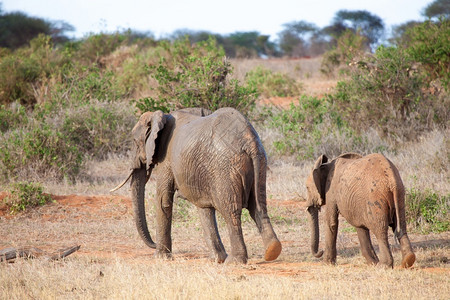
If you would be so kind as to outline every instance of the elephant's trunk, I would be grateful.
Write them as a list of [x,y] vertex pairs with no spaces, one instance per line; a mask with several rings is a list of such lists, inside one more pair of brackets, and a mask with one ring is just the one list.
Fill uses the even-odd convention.
[[308,209],[310,222],[311,238],[311,251],[314,256],[318,258],[319,258],[323,255],[323,251],[322,250],[318,251],[319,241],[319,226],[318,213],[319,207],[309,206]]
[[135,169],[132,171],[131,184],[132,199],[134,212],[134,215],[137,228],[139,234],[147,246],[151,248],[156,248],[156,245],[153,241],[149,232],[146,219],[145,208],[145,185],[147,181],[147,173],[144,166],[143,168]]

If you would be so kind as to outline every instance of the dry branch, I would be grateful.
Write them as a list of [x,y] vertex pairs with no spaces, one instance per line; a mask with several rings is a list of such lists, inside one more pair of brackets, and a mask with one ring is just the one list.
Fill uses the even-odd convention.
[[41,258],[49,260],[58,260],[67,256],[79,250],[81,245],[76,245],[66,248],[60,249],[55,252],[50,253],[34,247],[9,248],[6,248],[0,251],[0,262],[14,262],[16,258],[23,258],[28,259],[37,258]]

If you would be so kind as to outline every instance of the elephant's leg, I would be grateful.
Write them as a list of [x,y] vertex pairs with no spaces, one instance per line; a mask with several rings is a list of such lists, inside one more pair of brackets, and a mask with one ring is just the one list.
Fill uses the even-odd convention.
[[370,266],[370,264],[376,265],[379,261],[377,256],[373,248],[373,246],[371,242],[369,230],[365,228],[356,228],[361,248],[362,254],[365,258],[367,262]]
[[337,206],[331,204],[327,204],[326,210],[325,241],[324,260],[325,262],[335,264],[337,255],[336,244],[338,228],[338,214],[339,214]]
[[226,257],[225,263],[247,263],[248,257],[247,250],[244,241],[242,229],[241,224],[241,209],[237,209],[230,212],[227,209],[225,214],[221,212],[226,222],[231,244],[231,254]]
[[264,260],[271,261],[277,258],[281,252],[282,248],[281,244],[276,235],[270,222],[266,207],[261,207],[260,211],[257,210],[255,201],[250,201],[248,210],[249,210],[250,215],[255,222],[259,232],[262,238],[265,250]]
[[413,252],[410,241],[406,233],[398,240],[400,241],[402,256],[402,261],[401,266],[404,268],[408,268],[412,266],[414,264],[415,260],[415,255]]
[[155,201],[155,208],[157,228],[156,236],[157,238],[157,244],[156,249],[155,256],[159,258],[171,258],[172,247],[171,232],[173,203],[174,189],[173,181],[169,179],[165,180],[161,180],[158,177],[157,184],[157,191]]
[[204,233],[205,240],[207,244],[212,251],[214,256],[214,260],[219,263],[223,263],[226,259],[227,255],[220,237],[218,230],[215,213],[215,208],[198,208],[200,218]]
[[384,266],[393,268],[393,259],[389,244],[387,230],[387,228],[384,228],[384,230],[378,230],[374,231],[374,233],[377,239],[379,245],[380,251],[379,258],[380,256],[380,264]]

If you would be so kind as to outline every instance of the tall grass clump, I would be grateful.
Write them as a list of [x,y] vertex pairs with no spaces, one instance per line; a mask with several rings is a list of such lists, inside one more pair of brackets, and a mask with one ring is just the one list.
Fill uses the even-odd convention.
[[154,52],[159,55],[159,63],[150,67],[150,74],[158,83],[155,96],[147,97],[136,100],[136,106],[142,111],[160,109],[167,111],[189,107],[202,107],[214,110],[223,107],[233,107],[245,113],[252,109],[258,93],[254,88],[241,85],[236,79],[228,79],[228,75],[232,72],[231,64],[226,60],[223,48],[219,47],[213,38],[192,45],[187,38],[172,42],[160,42],[159,51]]

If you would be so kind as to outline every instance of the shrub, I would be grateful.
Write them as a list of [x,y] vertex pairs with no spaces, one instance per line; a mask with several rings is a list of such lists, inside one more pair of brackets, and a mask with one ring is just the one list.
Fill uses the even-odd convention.
[[358,130],[366,130],[371,127],[375,128],[384,135],[392,135],[396,137],[403,137],[409,140],[417,137],[419,133],[432,127],[435,123],[445,124],[446,117],[448,110],[442,101],[438,101],[436,97],[426,92],[426,84],[423,73],[415,67],[415,62],[410,60],[403,49],[392,47],[379,47],[374,55],[368,55],[351,64],[350,79],[339,82],[333,96],[335,106],[352,127]]
[[121,98],[125,93],[116,83],[115,74],[110,71],[104,71],[94,65],[89,67],[75,66],[68,67],[64,70],[64,74],[61,79],[54,86],[51,97],[54,101],[79,103],[86,103],[93,99],[109,101],[115,101]]
[[64,63],[64,57],[57,54],[53,47],[50,37],[44,35],[40,35],[31,41],[29,47],[25,47],[17,50],[9,55],[5,55],[0,61],[0,97],[0,104],[8,104],[17,101],[27,106],[34,106],[38,101],[36,91],[40,84],[48,79],[50,75],[56,73],[60,65]]
[[4,202],[8,208],[11,213],[17,213],[25,210],[32,207],[40,206],[52,201],[51,197],[43,193],[43,189],[41,185],[37,183],[31,182],[17,182],[10,185],[9,194],[6,198],[5,196]]
[[0,136],[0,143],[2,146],[0,149],[0,168],[3,181],[19,180],[29,178],[40,178],[38,179],[50,178],[58,180],[64,178],[73,179],[75,175],[79,172],[83,158],[76,145],[71,143],[65,135],[46,124],[41,124],[37,122],[33,122],[25,127],[12,130]]
[[348,126],[334,109],[331,102],[326,98],[322,98],[303,96],[299,98],[298,105],[291,104],[290,108],[285,110],[274,108],[273,107],[265,110],[260,118],[265,120],[265,125],[278,132],[278,136],[273,142],[273,146],[277,154],[282,155],[294,155],[300,160],[316,158],[319,155],[325,153],[330,156],[337,155],[343,152],[350,151],[357,151],[364,153],[375,150],[377,146],[361,136],[357,135]]
[[58,125],[62,134],[66,139],[69,144],[76,145],[77,151],[87,156],[98,159],[104,159],[110,152],[119,153],[126,153],[131,147],[129,134],[136,121],[133,111],[133,108],[122,103],[114,103],[95,101],[91,100],[89,104],[72,107],[66,110],[62,118],[62,124]]
[[151,110],[158,106],[166,107],[165,111],[189,107],[203,107],[213,110],[223,107],[233,107],[245,113],[253,108],[257,93],[252,87],[241,86],[237,80],[228,80],[227,77],[232,71],[230,63],[226,60],[223,49],[218,47],[215,40],[211,38],[207,41],[203,41],[193,45],[192,46],[187,38],[172,42],[162,42],[159,53],[160,59],[159,64],[150,67],[151,76],[159,83],[156,89],[156,96],[136,100],[137,107],[144,111]]
[[75,51],[76,59],[84,62],[84,64],[89,65],[93,63],[102,65],[103,61],[101,60],[106,56],[111,53],[122,45],[126,44],[127,41],[128,43],[129,35],[118,32],[111,34],[103,33],[90,35],[82,41],[77,43],[73,43],[71,46]]
[[346,72],[347,68],[346,66],[350,63],[356,58],[362,55],[366,49],[367,42],[367,38],[361,35],[359,31],[355,33],[351,30],[348,29],[337,39],[335,48],[329,51],[324,54],[320,70],[323,74],[330,75],[337,69],[341,69],[341,72]]
[[421,64],[426,71],[428,81],[440,79],[445,89],[449,92],[450,86],[450,44],[449,40],[450,32],[450,19],[442,18],[437,23],[430,20],[408,29],[405,34],[403,47],[405,47],[407,53],[412,60]]
[[0,105],[0,134],[8,131],[17,127],[26,125],[28,121],[27,115],[24,107],[20,105],[16,105],[8,109],[4,105]]
[[406,192],[406,214],[407,222],[413,226],[416,229],[423,232],[444,232],[450,230],[450,222],[448,218],[448,213],[450,213],[450,194],[442,196],[430,189],[428,189],[421,191],[413,187]]
[[267,98],[270,97],[283,97],[298,96],[302,89],[302,84],[294,79],[283,73],[274,72],[261,66],[260,65],[246,74],[245,79],[246,83],[251,87],[258,91],[260,95]]

